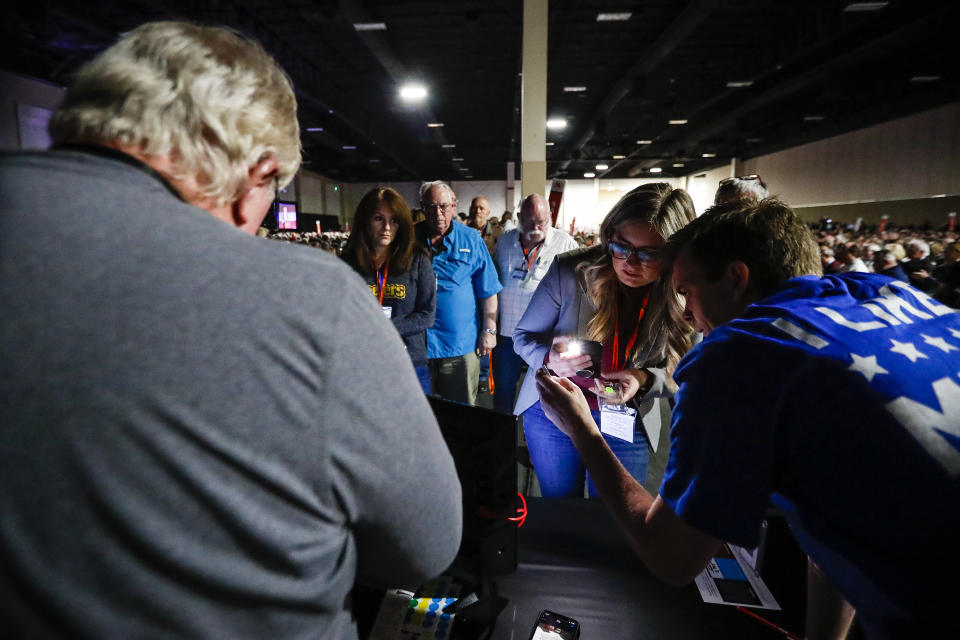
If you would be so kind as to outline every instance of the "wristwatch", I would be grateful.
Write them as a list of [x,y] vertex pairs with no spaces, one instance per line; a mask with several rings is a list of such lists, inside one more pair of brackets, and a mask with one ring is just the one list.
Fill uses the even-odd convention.
[[494,329],[484,328],[482,332],[487,333],[496,336],[498,332]]

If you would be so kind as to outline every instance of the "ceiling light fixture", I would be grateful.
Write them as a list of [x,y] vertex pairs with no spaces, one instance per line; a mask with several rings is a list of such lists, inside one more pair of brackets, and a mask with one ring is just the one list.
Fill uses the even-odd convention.
[[614,21],[626,21],[630,19],[632,15],[632,12],[614,12],[612,13],[598,13],[596,20],[597,22]]
[[387,28],[385,23],[381,22],[368,22],[364,23],[354,23],[353,26],[356,31],[385,31]]
[[323,127],[309,127],[305,129],[308,132],[322,132],[324,131]]
[[673,125],[684,125],[688,123],[688,119],[672,119],[668,121],[668,124]]
[[548,146],[553,146],[556,144],[553,142],[546,142],[545,145]]
[[649,170],[650,173],[658,173],[662,172],[662,168],[658,167],[651,167]]
[[427,123],[428,128],[437,128],[444,127],[444,123],[436,122],[430,122],[432,123]]
[[546,127],[549,129],[558,130],[566,128],[567,124],[566,119],[562,118],[551,118],[546,121]]
[[614,155],[611,157],[615,160],[621,160],[626,158],[626,156],[624,155]]
[[701,157],[706,158],[712,158],[716,157],[716,153],[703,153],[702,152]]
[[609,168],[607,164],[597,164],[595,167],[596,170],[601,171],[607,170]]
[[587,90],[587,87],[583,86],[564,86],[563,89],[564,92],[583,92]]
[[451,161],[458,162],[464,161],[464,158],[460,157],[455,157],[451,159],[453,160]]
[[935,82],[940,80],[942,76],[936,75],[917,75],[910,78],[908,81],[918,83],[931,82]]
[[671,165],[675,168],[681,168],[685,166],[684,163],[674,163]]
[[882,1],[878,2],[854,2],[847,5],[843,10],[843,12],[855,12],[876,11],[884,8],[890,3],[886,1]]
[[742,80],[740,81],[729,81],[726,83],[726,87],[731,88],[740,88],[752,86],[753,81],[749,80]]
[[585,172],[583,175],[584,178],[595,178],[595,173],[591,172]]
[[423,100],[427,95],[427,89],[423,85],[417,84],[405,84],[400,89],[400,96],[404,101],[413,102]]
[[451,149],[456,147],[456,145],[454,144],[442,144],[441,147],[447,149]]
[[642,139],[636,141],[636,144],[641,145],[647,145],[652,144],[653,140]]
[[357,147],[354,145],[343,145],[342,148],[344,150],[355,150]]
[[803,117],[803,122],[819,122],[824,120],[826,116],[820,115],[808,115]]
[[369,160],[370,163],[380,163],[380,159],[378,159],[374,158]]

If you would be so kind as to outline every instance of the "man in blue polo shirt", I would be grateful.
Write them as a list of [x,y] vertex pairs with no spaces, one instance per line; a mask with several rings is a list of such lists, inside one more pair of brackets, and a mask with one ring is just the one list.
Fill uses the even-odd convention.
[[[821,277],[817,245],[805,224],[783,202],[765,200],[745,208],[714,208],[671,237],[664,251],[678,293],[686,299],[684,318],[705,337],[679,364],[674,377],[679,385],[672,421],[670,457],[659,496],[653,497],[634,481],[605,445],[578,388],[565,380],[538,375],[543,410],[572,438],[603,499],[651,571],[672,584],[687,583],[703,569],[721,540],[755,547],[766,507],[771,502],[785,513],[798,542],[812,560],[809,602],[828,604],[820,596],[835,590],[847,598],[869,639],[960,637],[960,623],[953,614],[957,591],[950,583],[960,570],[956,546],[960,530],[960,314],[905,283],[878,274],[848,273]],[[808,606],[807,638],[819,638],[850,623],[850,607]]]
[[445,398],[469,404],[476,404],[479,381],[479,358],[489,353],[496,345],[497,294],[502,288],[493,262],[480,233],[464,225],[452,223],[457,204],[454,192],[447,184],[437,181],[424,184],[421,188],[421,205],[426,218],[415,226],[417,240],[431,251],[438,289],[435,325],[427,331],[427,352],[434,393]]

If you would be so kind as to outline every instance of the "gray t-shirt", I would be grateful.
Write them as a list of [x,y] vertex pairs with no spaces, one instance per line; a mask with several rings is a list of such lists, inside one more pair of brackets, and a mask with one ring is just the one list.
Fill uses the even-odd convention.
[[99,154],[59,151],[0,154],[0,447],[0,618],[11,637],[180,638],[355,638],[348,593],[357,580],[379,585],[412,585],[444,570],[456,554],[461,534],[460,488],[453,463],[397,334],[357,275],[327,252],[254,238],[179,200],[158,180],[135,166]]

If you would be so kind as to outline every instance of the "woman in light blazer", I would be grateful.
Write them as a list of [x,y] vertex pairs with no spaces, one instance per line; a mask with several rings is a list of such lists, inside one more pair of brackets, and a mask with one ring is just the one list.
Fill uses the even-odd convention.
[[[636,411],[630,440],[604,434],[612,450],[628,471],[642,484],[646,478],[649,439],[655,442],[659,432],[659,408],[657,398],[673,393],[672,369],[690,346],[691,328],[681,319],[682,307],[669,282],[661,277],[660,250],[668,237],[696,217],[690,195],[665,183],[650,183],[630,191],[613,208],[601,224],[599,245],[556,257],[517,326],[513,337],[515,351],[529,366],[513,413],[522,414],[526,441],[544,497],[582,496],[585,477],[590,497],[597,494],[571,441],[542,413],[535,383],[536,370],[545,365],[557,375],[566,376],[585,390],[597,424],[603,423],[596,394]],[[570,348],[573,340],[593,340],[604,345],[600,376],[605,384],[575,374],[589,367],[592,359]],[[603,391],[614,384],[621,388],[613,394]],[[648,436],[644,424],[657,432]]]

